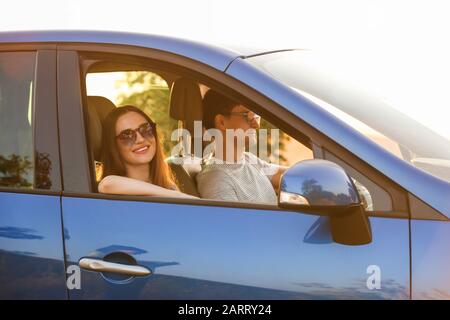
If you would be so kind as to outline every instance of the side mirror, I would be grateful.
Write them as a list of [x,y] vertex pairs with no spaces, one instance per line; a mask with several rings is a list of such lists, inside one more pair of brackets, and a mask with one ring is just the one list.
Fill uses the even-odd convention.
[[283,175],[281,179],[279,197],[279,206],[285,208],[303,212],[327,216],[329,217],[332,237],[335,242],[348,245],[358,245],[367,244],[372,241],[372,235],[370,223],[353,181],[341,167],[332,162],[324,160],[306,160],[298,163],[287,170]]

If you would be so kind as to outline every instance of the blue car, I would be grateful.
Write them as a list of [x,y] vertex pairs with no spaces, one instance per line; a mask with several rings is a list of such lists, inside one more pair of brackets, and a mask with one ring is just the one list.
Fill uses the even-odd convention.
[[[0,32],[0,299],[450,299],[450,254],[447,250],[450,242],[450,141],[413,118],[401,112],[376,95],[360,90],[332,74],[312,50],[230,49],[168,37],[117,32],[77,31]],[[277,205],[258,203],[102,194],[97,190],[102,121],[115,104],[111,98],[90,91],[90,77],[115,72],[152,72],[164,79],[166,108],[167,121],[189,128],[200,106],[204,88],[213,88],[243,103],[308,150],[311,158],[291,164],[281,179]],[[197,194],[195,176],[202,166],[181,162],[171,164],[183,192]],[[365,199],[356,184],[362,185],[369,196]],[[385,140],[373,139],[369,131],[378,133]]]

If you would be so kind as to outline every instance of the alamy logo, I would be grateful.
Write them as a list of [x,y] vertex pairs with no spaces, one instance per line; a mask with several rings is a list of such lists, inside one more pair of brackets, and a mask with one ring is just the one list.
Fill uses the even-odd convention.
[[381,270],[379,266],[375,265],[369,265],[366,271],[369,276],[367,279],[366,284],[368,289],[371,290],[377,289],[381,289]]
[[[280,158],[280,134],[279,129],[257,129],[251,128],[246,130],[240,129],[227,129],[223,132],[215,128],[203,130],[202,121],[194,121],[193,138],[190,131],[186,129],[175,129],[171,135],[171,141],[179,141],[171,150],[172,161],[176,164],[180,164],[185,163],[185,159],[176,156],[183,154],[194,154],[205,159],[214,154],[213,162],[217,164],[233,164],[238,163],[242,160],[236,158],[236,154],[237,150],[246,150],[262,159],[269,159],[270,153],[270,163],[279,164]],[[256,164],[256,158],[249,159],[249,164]],[[203,149],[203,143],[207,144]]]
[[68,274],[67,280],[66,283],[68,289],[70,290],[77,289],[81,289],[81,272],[79,266],[75,265],[72,265],[67,268],[66,274]]

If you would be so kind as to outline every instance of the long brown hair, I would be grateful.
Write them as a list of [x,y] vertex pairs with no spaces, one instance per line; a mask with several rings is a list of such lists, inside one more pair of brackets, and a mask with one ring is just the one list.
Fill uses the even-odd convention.
[[[154,123],[147,114],[138,108],[132,105],[126,105],[118,107],[109,113],[103,122],[101,159],[103,166],[102,178],[111,175],[115,175],[126,176],[125,167],[121,159],[116,143],[116,124],[119,117],[130,112],[135,112],[143,116],[149,123],[154,124]],[[153,158],[149,163],[149,181],[158,186],[170,189],[177,189],[171,169],[164,160],[165,156],[162,149],[158,137],[157,129],[155,132],[155,154]]]

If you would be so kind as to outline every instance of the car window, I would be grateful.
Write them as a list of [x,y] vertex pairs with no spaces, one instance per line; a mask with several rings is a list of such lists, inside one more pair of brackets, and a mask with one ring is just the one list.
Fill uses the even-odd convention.
[[[103,100],[108,100],[111,108],[129,104],[134,105],[145,112],[158,126],[158,134],[161,139],[162,148],[175,176],[175,180],[180,191],[193,195],[202,197],[199,182],[202,176],[198,174],[208,162],[205,156],[208,152],[208,143],[203,141],[200,155],[203,159],[194,156],[196,163],[183,163],[184,170],[170,162],[181,153],[198,156],[194,147],[195,141],[190,141],[189,150],[185,150],[186,146],[182,137],[175,133],[178,128],[192,129],[181,119],[187,115],[181,115],[177,105],[173,106],[171,100],[174,88],[181,82],[186,86],[182,76],[158,71],[138,70],[134,67],[129,67],[130,71],[117,71],[105,72],[88,72],[86,76],[87,112],[91,113],[96,109],[100,109],[101,105],[92,104],[90,101],[99,97]],[[268,119],[261,118],[256,148],[247,147],[247,151],[262,160],[256,164],[263,169],[270,169],[274,165],[289,167],[300,161],[314,158],[313,152],[310,147],[299,141],[271,123]],[[392,211],[392,204],[389,194],[362,174],[332,155],[327,153],[325,158],[344,167],[351,176],[357,188],[367,211]],[[97,183],[102,179],[103,165],[94,149],[93,170]],[[89,137],[91,148],[100,142],[97,137],[101,135],[101,131],[92,128],[92,121],[88,116]],[[199,86],[200,104],[210,88],[203,84],[191,79]],[[202,181],[204,188],[213,189],[218,185],[214,182]],[[187,104],[192,105],[193,96],[183,96],[184,101],[181,105]],[[198,115],[191,108],[187,117],[191,119],[197,119]],[[245,179],[241,180],[239,175],[235,180],[237,184],[245,183]],[[225,185],[222,193],[227,194],[235,192],[234,190],[227,190]],[[250,191],[243,188],[239,191],[243,193]],[[263,188],[257,192],[265,192]],[[253,202],[244,200],[238,202]],[[279,190],[274,190],[277,195]]]
[[0,55],[0,186],[18,188],[32,188],[34,179],[33,133],[33,89],[35,74],[35,64],[36,56],[34,52],[2,52]]
[[[136,106],[148,114],[153,121],[157,123],[158,133],[162,138],[163,151],[168,159],[179,154],[180,141],[175,133],[178,127],[183,127],[183,121],[181,121],[176,106],[171,109],[170,100],[171,90],[176,82],[182,78],[181,76],[166,74],[162,75],[156,72],[144,71],[115,71],[111,72],[100,72],[86,73],[86,91],[88,101],[94,97],[100,97],[108,99],[115,107],[132,104]],[[251,152],[268,163],[289,167],[301,160],[313,158],[312,150],[272,124],[265,119],[261,119],[261,126],[258,133],[263,139],[258,140],[258,144],[255,149],[247,148],[247,152]],[[102,165],[98,158],[94,161],[96,181],[99,182],[102,176]],[[200,90],[201,100],[211,88],[201,83],[197,83]],[[185,191],[185,183],[177,179],[179,189]],[[192,143],[190,151],[184,150],[186,154],[192,154],[196,152]],[[207,143],[204,141],[202,157],[207,153]],[[189,125],[184,122],[184,128],[189,130]],[[88,102],[88,109],[93,107]]]

